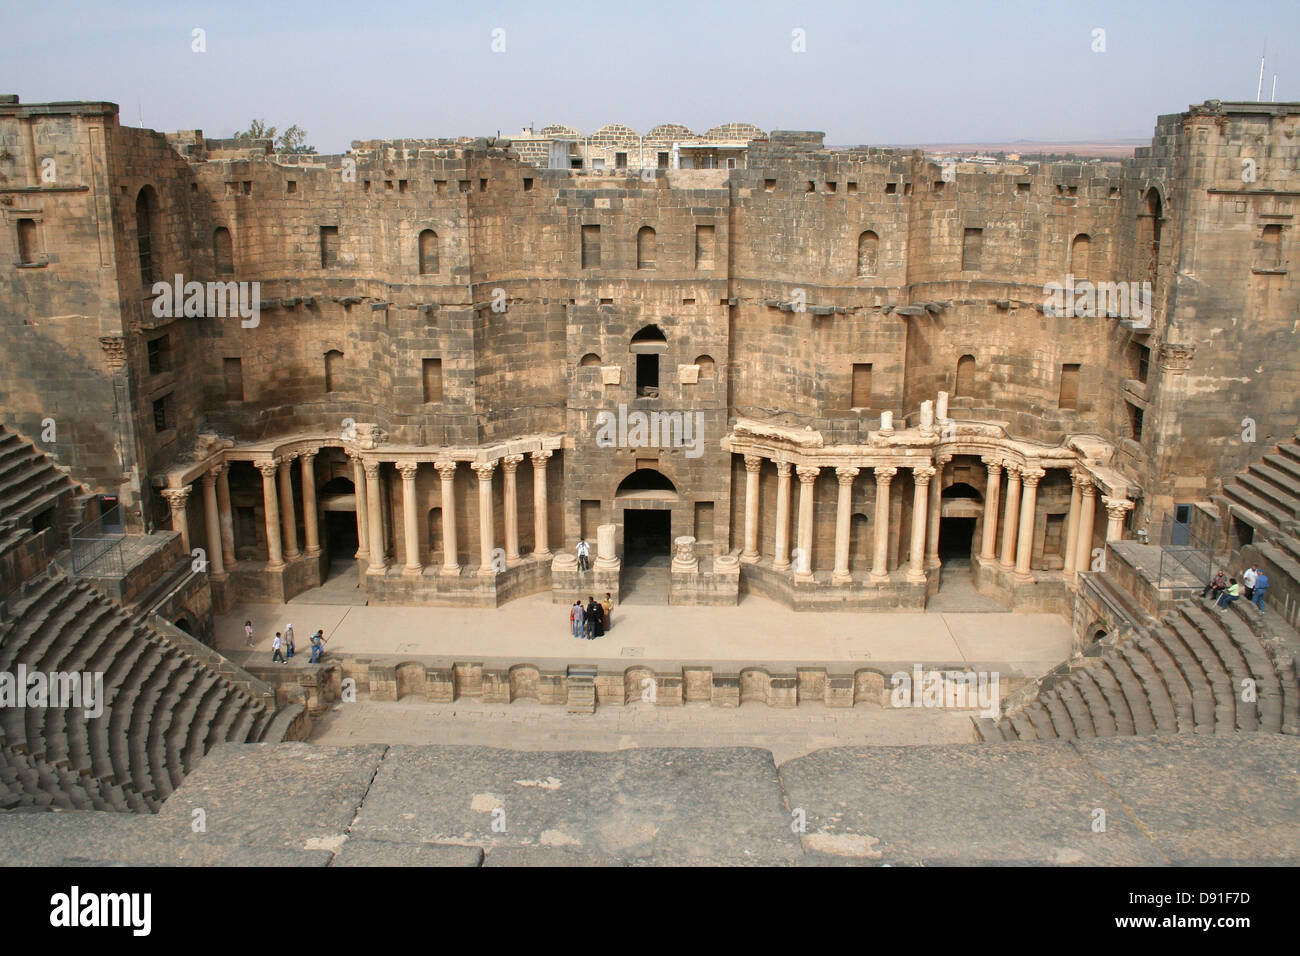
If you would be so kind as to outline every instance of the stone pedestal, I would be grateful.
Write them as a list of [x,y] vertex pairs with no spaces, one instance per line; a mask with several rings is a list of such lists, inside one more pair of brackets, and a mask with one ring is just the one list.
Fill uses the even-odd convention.
[[619,568],[621,563],[616,553],[616,525],[612,524],[598,525],[597,532],[597,545],[598,553],[595,563],[595,570],[608,572]]

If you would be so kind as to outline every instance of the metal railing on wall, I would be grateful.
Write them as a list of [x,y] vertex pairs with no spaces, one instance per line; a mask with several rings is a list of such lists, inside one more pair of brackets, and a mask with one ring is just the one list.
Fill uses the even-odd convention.
[[1166,516],[1162,523],[1160,540],[1160,563],[1158,588],[1186,588],[1203,587],[1212,577],[1215,552],[1213,546],[1192,532],[1188,523],[1175,521],[1172,516]]
[[122,543],[126,534],[119,505],[71,531],[70,536],[70,545],[72,572],[73,576],[120,576],[124,574]]

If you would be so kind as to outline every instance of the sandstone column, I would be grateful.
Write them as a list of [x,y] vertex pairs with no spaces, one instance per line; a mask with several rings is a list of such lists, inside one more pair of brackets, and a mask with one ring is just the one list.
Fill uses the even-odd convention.
[[502,469],[504,481],[504,511],[505,557],[508,566],[515,566],[519,561],[517,493],[516,473],[518,465],[523,461],[523,455],[507,455],[502,460]]
[[837,467],[836,471],[839,487],[837,505],[834,570],[832,579],[834,584],[849,584],[852,580],[849,564],[852,492],[854,480],[861,470],[857,467]]
[[497,462],[482,462],[470,464],[478,476],[479,504],[480,564],[478,575],[490,576],[496,573],[492,563],[492,555],[494,540],[494,518],[492,498],[492,477]]
[[289,455],[281,460],[279,467],[279,492],[282,530],[285,558],[291,561],[299,557],[297,542],[295,506],[292,488],[291,471],[292,463],[297,455]]
[[1072,487],[1070,504],[1066,525],[1066,538],[1063,570],[1068,575],[1072,576],[1075,569],[1077,556],[1077,546],[1082,495],[1082,485],[1086,479],[1080,472],[1072,470],[1070,474]]
[[924,583],[926,579],[924,564],[924,553],[926,541],[927,518],[929,490],[937,470],[934,466],[913,467],[914,492],[911,548],[910,553],[910,566],[905,579],[913,583]]
[[402,480],[403,513],[406,560],[403,574],[409,576],[419,576],[422,572],[419,549],[419,522],[416,493],[416,479],[418,472],[418,464],[414,462],[402,462],[396,466]]
[[265,461],[256,465],[262,476],[263,482],[264,516],[268,555],[267,571],[278,571],[284,569],[285,565],[281,545],[279,508],[276,487],[276,477],[278,470],[278,463],[274,461]]
[[888,581],[888,543],[890,502],[889,497],[891,480],[899,470],[895,467],[875,467],[876,490],[873,565],[870,576],[872,581],[878,584]]
[[379,474],[382,462],[366,460],[364,464],[366,483],[366,495],[369,526],[369,565],[367,574],[383,574],[387,571],[386,564],[384,524]]
[[184,550],[188,556],[191,550],[191,541],[188,523],[187,504],[191,486],[186,486],[182,488],[169,488],[163,489],[162,494],[169,504],[172,529],[180,534]]
[[224,564],[227,569],[233,568],[236,562],[233,527],[233,513],[231,508],[228,478],[228,465],[223,462],[215,467],[213,473],[216,478],[216,488],[220,533],[220,547]]
[[1045,472],[1040,468],[1024,468],[1022,475],[1023,485],[1019,523],[1019,538],[1016,556],[1015,572],[1018,577],[1027,578],[1031,576],[1030,566],[1034,541],[1037,485]]
[[744,455],[744,463],[746,474],[745,520],[744,543],[741,560],[747,563],[756,563],[760,557],[758,548],[760,475],[763,459],[754,455]]
[[547,478],[547,461],[552,455],[551,450],[542,450],[531,453],[534,483],[533,499],[534,507],[534,545],[533,554],[535,558],[544,559],[550,555],[548,543],[548,501]]
[[317,507],[314,463],[316,451],[301,453],[300,460],[304,521],[305,547],[304,554],[309,557],[319,556],[321,549],[319,539],[319,516]]
[[440,478],[441,501],[444,553],[441,574],[450,576],[459,575],[455,490],[454,481],[457,465],[456,461],[442,461],[434,463]]
[[1107,511],[1108,521],[1106,536],[1106,542],[1122,540],[1123,536],[1123,523],[1125,514],[1134,508],[1134,502],[1125,499],[1103,496],[1102,501]]
[[1082,488],[1081,507],[1075,566],[1076,573],[1091,571],[1092,546],[1096,508],[1096,489],[1089,475],[1085,474]]
[[1001,557],[998,565],[1003,569],[1008,570],[1013,569],[1016,551],[1021,487],[1021,467],[1008,462],[1005,467],[1008,475],[1006,500],[1004,506]]
[[814,483],[820,471],[820,467],[798,466],[796,470],[800,484],[800,488],[797,545],[800,551],[800,557],[795,566],[795,580],[812,581],[813,577],[812,551],[814,534]]
[[996,458],[986,457],[981,460],[986,464],[987,476],[980,557],[982,561],[992,561],[996,559],[996,540],[1002,464]]
[[[929,495],[926,532],[926,547],[925,568],[931,570],[940,568],[939,550],[940,522],[942,506],[942,480],[945,467],[952,457],[948,455],[935,456],[936,474],[929,484]],[[941,399],[946,403],[947,393],[940,392]]]
[[204,505],[206,542],[211,575],[214,580],[223,580],[226,576],[221,544],[221,534],[219,512],[216,489],[216,474],[210,471],[203,474],[201,479]]
[[360,455],[349,454],[353,465],[354,503],[358,537],[358,549],[355,555],[356,560],[369,561],[369,524],[368,499],[366,491],[366,479],[363,460]]
[[778,486],[777,493],[774,569],[781,571],[789,570],[791,566],[789,550],[789,518],[791,495],[791,484],[792,466],[790,462],[777,461]]

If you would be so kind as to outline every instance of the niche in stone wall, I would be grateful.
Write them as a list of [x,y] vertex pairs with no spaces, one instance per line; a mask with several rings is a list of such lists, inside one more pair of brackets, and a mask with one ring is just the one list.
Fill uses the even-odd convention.
[[419,275],[430,275],[437,274],[440,270],[440,263],[438,243],[438,235],[434,230],[426,229],[419,234],[418,243]]
[[961,271],[978,271],[981,267],[983,239],[983,230],[979,228],[966,228],[963,232]]
[[657,250],[657,239],[655,230],[648,226],[644,226],[637,233],[637,268],[651,270],[656,269]]
[[230,230],[225,227],[218,227],[214,230],[213,239],[213,252],[215,273],[219,276],[232,276],[234,271],[233,260],[233,245]]
[[956,379],[953,393],[954,397],[973,397],[975,367],[976,365],[974,356],[968,354],[960,357],[957,364]]
[[862,276],[872,276],[876,274],[879,242],[877,234],[873,231],[868,230],[861,233],[858,240],[857,261],[857,275]]

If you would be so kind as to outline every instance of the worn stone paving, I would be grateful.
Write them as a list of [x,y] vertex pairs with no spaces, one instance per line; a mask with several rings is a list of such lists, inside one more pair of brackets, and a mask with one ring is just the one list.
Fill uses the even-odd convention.
[[760,748],[647,748],[608,752],[507,750],[476,746],[317,746],[305,743],[224,745],[214,748],[154,817],[99,813],[0,813],[0,864],[371,865],[972,865],[1296,864],[1300,859],[1300,738],[1242,733],[1223,737],[1136,738],[981,746],[837,747],[778,763]]

